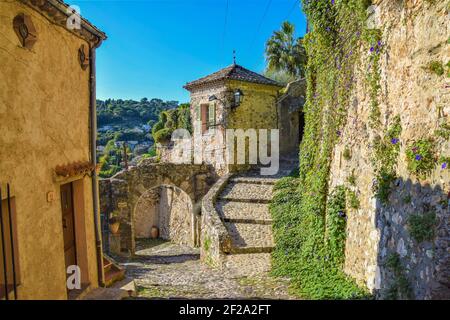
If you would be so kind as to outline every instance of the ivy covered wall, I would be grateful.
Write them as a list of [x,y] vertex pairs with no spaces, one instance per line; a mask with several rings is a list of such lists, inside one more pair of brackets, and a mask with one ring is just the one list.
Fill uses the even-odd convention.
[[[444,89],[447,78],[445,66],[449,61],[448,50],[448,1],[424,1],[306,0],[302,2],[311,28],[304,41],[308,53],[306,119],[305,135],[301,145],[299,176],[287,178],[280,182],[271,209],[274,219],[276,249],[273,256],[274,274],[292,276],[293,290],[301,296],[311,298],[353,298],[374,296],[378,298],[429,298],[446,296],[449,257],[448,252],[449,218],[448,197],[450,177],[447,163],[450,150],[446,128],[450,122],[450,105]],[[444,72],[436,72],[436,64],[442,66]],[[423,238],[426,228],[433,231]]]

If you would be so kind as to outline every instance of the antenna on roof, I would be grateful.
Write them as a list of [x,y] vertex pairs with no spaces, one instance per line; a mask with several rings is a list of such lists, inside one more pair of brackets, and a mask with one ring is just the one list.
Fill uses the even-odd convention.
[[236,65],[236,50],[233,50],[233,64]]

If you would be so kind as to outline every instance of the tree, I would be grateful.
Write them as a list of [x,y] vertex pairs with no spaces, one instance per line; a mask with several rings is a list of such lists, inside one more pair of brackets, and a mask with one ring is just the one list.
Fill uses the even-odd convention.
[[267,42],[265,51],[266,55],[267,69],[268,72],[285,72],[296,78],[300,78],[304,77],[307,58],[306,51],[303,45],[303,37],[295,38],[294,34],[295,30],[295,26],[287,21],[282,24],[281,30],[275,31],[271,37]]

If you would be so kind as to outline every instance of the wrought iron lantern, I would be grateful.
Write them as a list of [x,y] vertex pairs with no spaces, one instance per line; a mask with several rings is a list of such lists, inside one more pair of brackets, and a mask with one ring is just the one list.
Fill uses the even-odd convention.
[[239,89],[237,89],[234,93],[234,107],[238,107],[242,103],[244,96],[243,92]]

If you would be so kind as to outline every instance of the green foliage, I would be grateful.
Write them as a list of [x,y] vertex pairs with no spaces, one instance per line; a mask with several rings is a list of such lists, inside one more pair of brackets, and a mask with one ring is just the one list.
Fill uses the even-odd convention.
[[123,148],[116,148],[114,140],[110,140],[106,145],[103,155],[99,160],[100,168],[99,176],[103,178],[107,178],[112,176],[121,170],[120,164],[122,160]]
[[347,182],[352,186],[356,186],[356,181],[357,179],[354,173],[354,170],[353,170],[351,175],[349,177],[348,175]]
[[350,149],[346,148],[345,149],[343,153],[343,156],[345,160],[350,160],[351,158],[351,153]]
[[159,143],[166,143],[171,140],[171,135],[173,131],[171,128],[164,128],[154,133],[153,136],[154,140]]
[[311,30],[305,37],[303,42],[308,56],[308,60],[305,74],[307,82],[306,102],[304,108],[306,124],[300,150],[300,164],[299,177],[285,180],[278,185],[271,206],[276,247],[273,253],[273,272],[277,275],[285,275],[291,277],[294,291],[302,297],[317,299],[344,299],[365,297],[367,293],[342,271],[343,251],[345,244],[345,220],[340,213],[345,212],[345,190],[342,186],[330,193],[328,189],[332,151],[339,138],[340,128],[345,125],[350,96],[354,83],[353,74],[359,57],[366,16],[366,4],[359,0],[338,1],[334,4],[327,0],[303,1],[303,8],[307,15]]
[[289,75],[295,78],[300,78],[304,77],[305,71],[305,67],[307,58],[305,49],[303,45],[303,38],[294,38],[295,29],[294,25],[285,20],[282,25],[281,30],[275,31],[270,39],[266,42],[266,51],[267,71],[274,72],[285,72]]
[[419,243],[426,241],[431,241],[434,237],[435,229],[437,221],[435,212],[429,212],[424,214],[415,214],[410,216],[408,220],[408,229],[412,237]]
[[372,162],[375,171],[376,179],[376,183],[374,186],[374,191],[378,199],[384,204],[388,203],[389,196],[391,192],[393,182],[397,178],[396,169],[398,158],[400,151],[400,137],[402,130],[400,117],[397,114],[394,118],[383,138],[379,137],[373,140],[374,152]]
[[413,299],[412,290],[410,284],[407,278],[405,273],[404,268],[397,253],[392,253],[387,256],[385,263],[385,266],[392,272],[394,277],[393,281],[388,289],[385,293],[385,298],[390,300],[401,299]]
[[412,196],[409,194],[403,197],[403,203],[406,204],[410,204],[412,200]]
[[421,139],[417,141],[412,143],[407,149],[406,154],[408,169],[412,174],[414,174],[423,180],[435,167],[436,163],[436,157],[434,143],[430,137],[426,139]]
[[355,209],[359,209],[360,207],[360,202],[355,192],[351,191],[352,190],[347,190],[348,203],[350,207],[350,208]]
[[178,108],[169,110],[163,111],[159,114],[159,121],[153,126],[152,131],[152,136],[155,141],[161,143],[165,143],[170,141],[172,132],[177,129],[185,129],[192,133],[192,127],[190,113],[190,104],[181,104]]
[[444,68],[441,62],[439,61],[431,61],[427,66],[426,68],[428,71],[433,73],[439,76],[442,76],[444,73]]
[[445,140],[446,140],[450,139],[450,123],[444,123],[440,125],[439,130],[438,128],[435,132],[435,135]]

